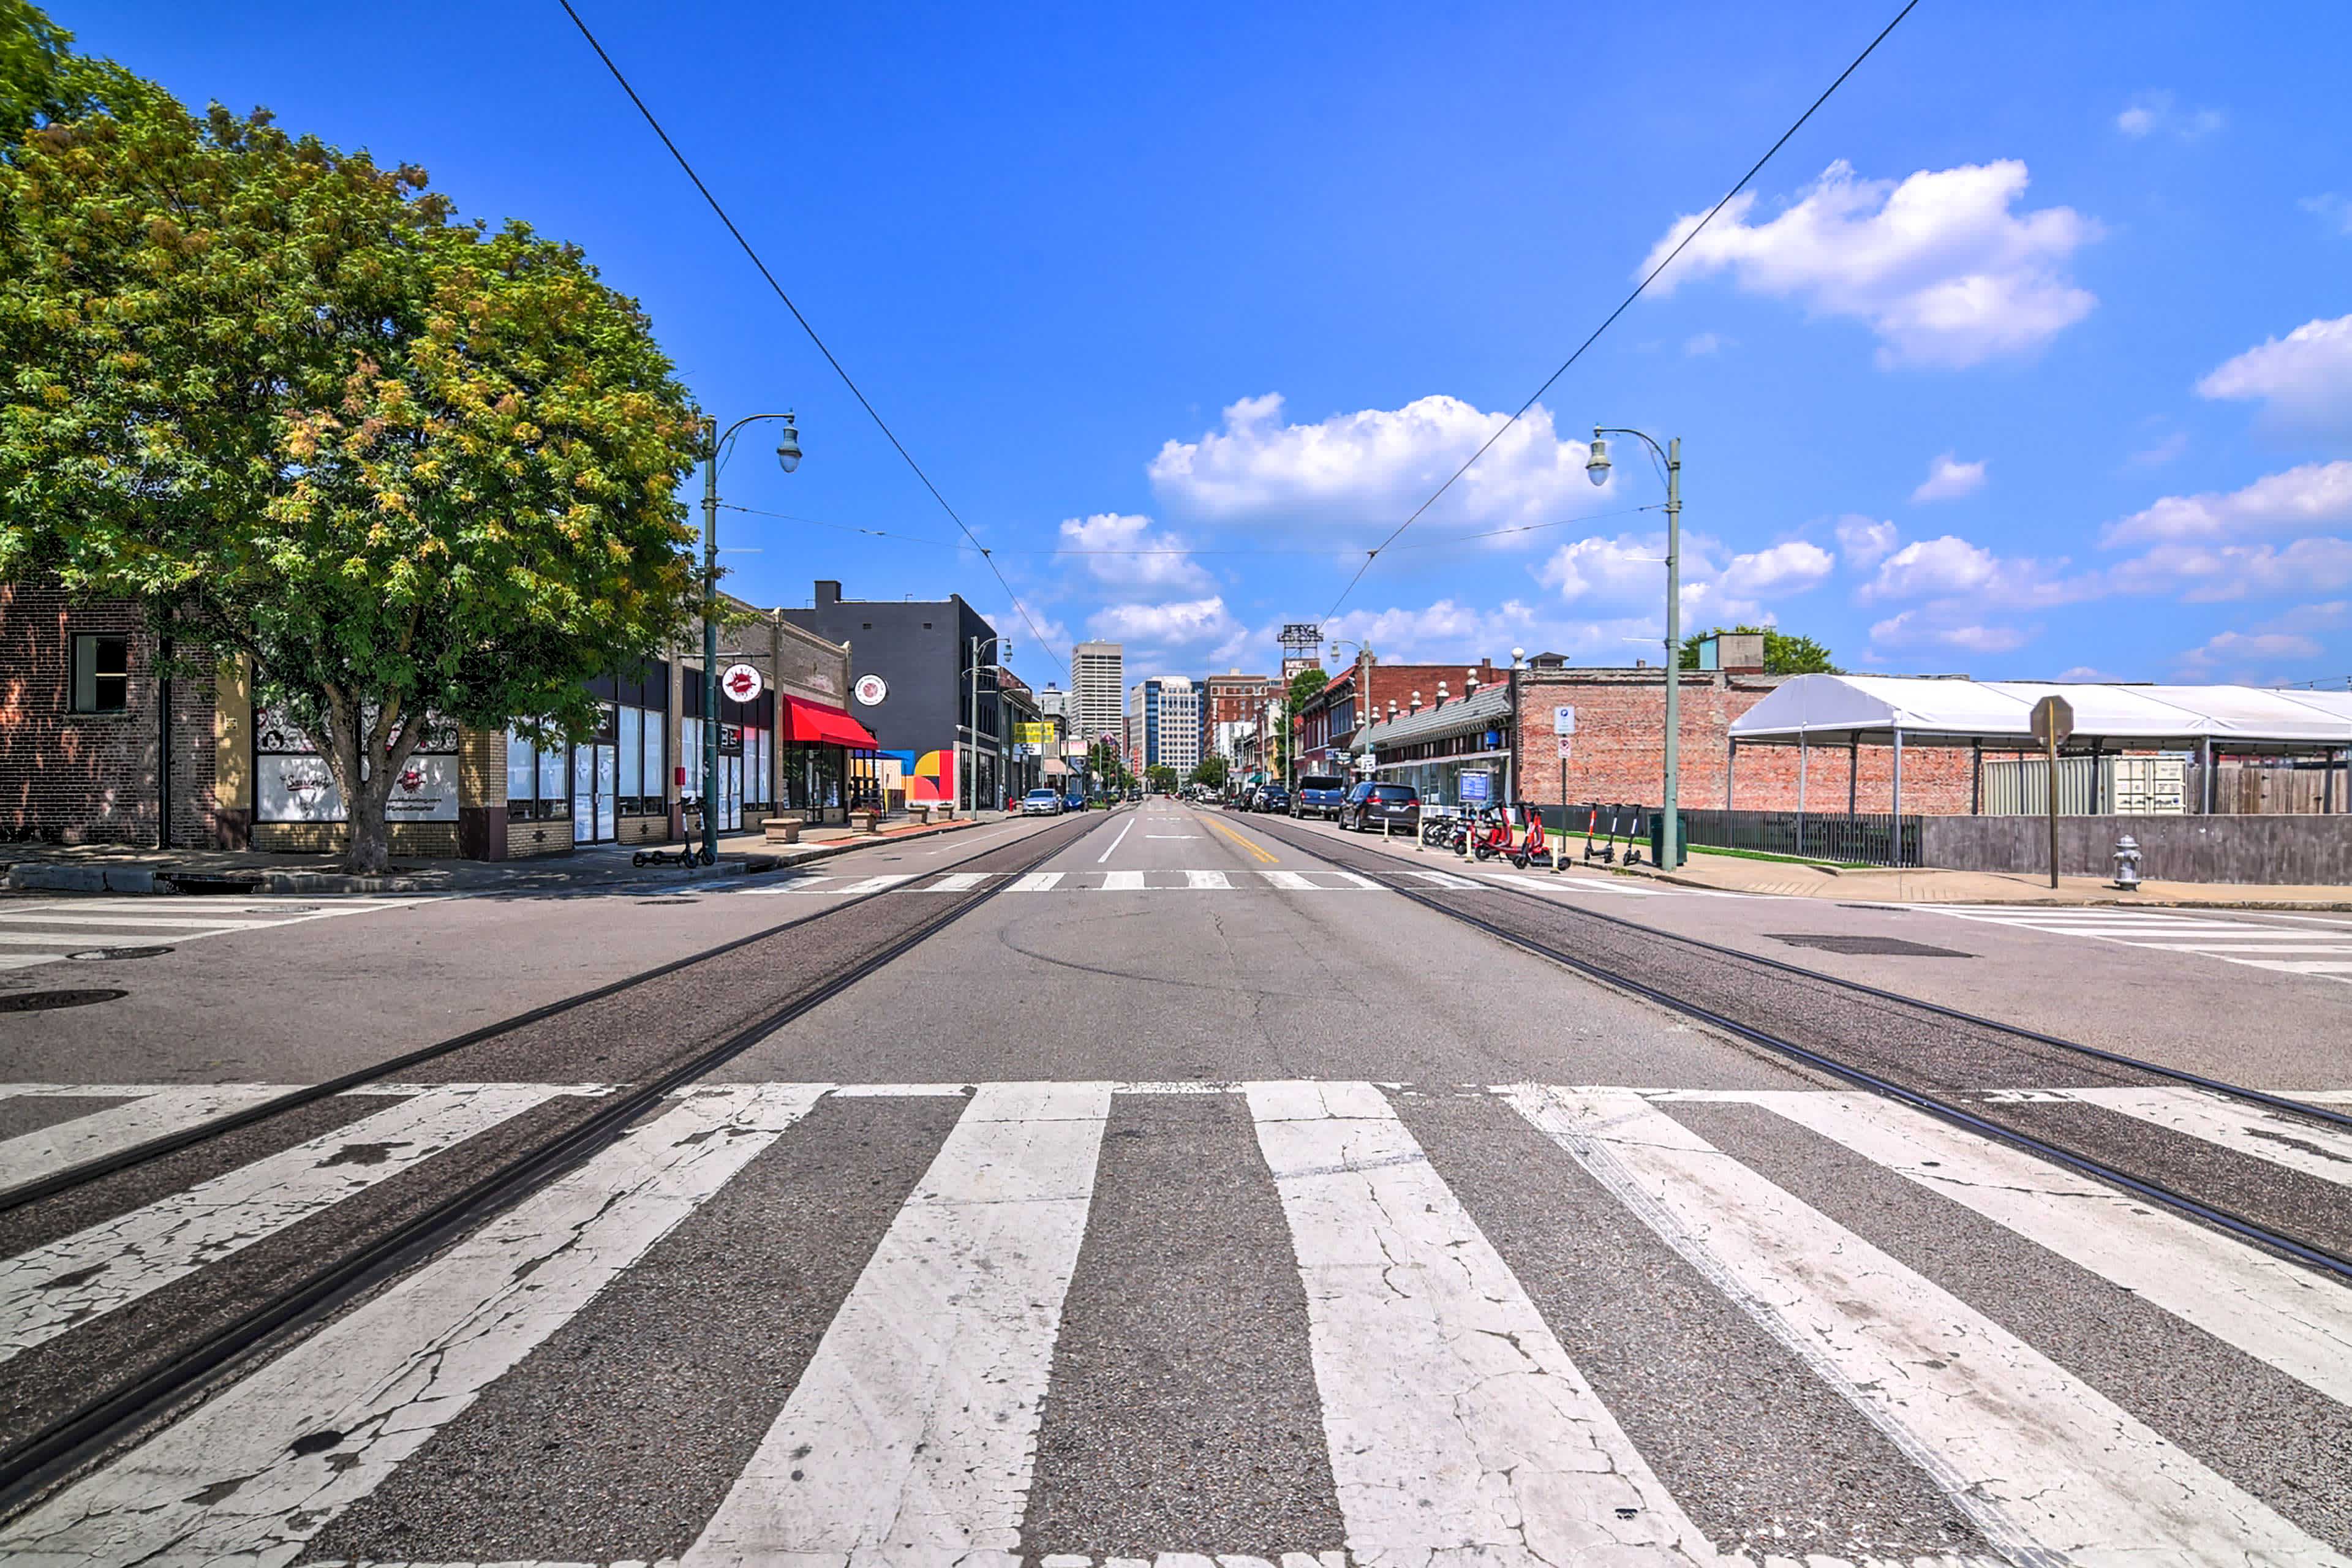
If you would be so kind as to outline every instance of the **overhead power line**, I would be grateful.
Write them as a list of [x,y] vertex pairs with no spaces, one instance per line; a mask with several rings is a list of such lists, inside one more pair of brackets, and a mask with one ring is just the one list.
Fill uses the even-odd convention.
[[1649,286],[1746,186],[1911,12],[1919,0],[1910,0],[1682,239],[1638,283],[1568,357],[1442,485],[1378,545],[1370,550],[1325,616],[1326,620],[1332,618],[1379,555],[1408,530],[1479,460],[1644,292]]
[[[1090,556],[1153,556],[1331,555],[1342,552],[1337,545],[1274,547],[1171,546],[1128,548],[1055,547],[993,547],[992,553],[1018,556],[1080,557]],[[1447,533],[1437,538],[1395,547],[1402,550],[1439,548],[1462,542],[1526,533],[1631,516],[1664,509],[1657,503],[1609,511],[1482,531]],[[720,502],[721,509],[740,513],[940,549],[969,550],[972,545],[949,541],[764,510],[734,503]]]
[[765,281],[911,471],[990,568],[1040,647],[1067,674],[1067,660],[1055,649],[993,561],[989,548],[982,544],[901,441],[794,301],[572,4],[572,0],[558,0],[563,10]]

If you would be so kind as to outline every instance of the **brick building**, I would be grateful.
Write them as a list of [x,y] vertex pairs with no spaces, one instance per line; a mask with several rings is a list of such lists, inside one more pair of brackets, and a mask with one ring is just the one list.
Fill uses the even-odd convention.
[[[242,660],[160,681],[159,647],[134,605],[77,600],[53,586],[0,584],[0,837],[20,840],[324,853],[340,849],[347,834],[342,805],[324,763],[297,729],[256,706]],[[501,859],[674,838],[683,832],[681,796],[703,795],[703,687],[698,624],[670,657],[589,683],[604,713],[600,731],[573,744],[543,750],[501,731],[446,725],[418,748],[387,811],[389,843],[394,857]],[[711,787],[724,830],[735,831],[782,808],[838,822],[855,796],[875,793],[873,742],[841,707],[848,687],[848,649],[738,602],[738,621],[721,629],[722,662],[753,665],[764,689],[748,701],[719,695],[718,772]]]
[[1360,750],[1357,731],[1367,720],[1359,709],[1358,683],[1369,684],[1370,718],[1383,719],[1391,708],[1406,711],[1417,700],[1423,708],[1436,704],[1441,685],[1450,697],[1459,698],[1474,681],[1482,688],[1493,687],[1508,674],[1484,658],[1471,664],[1382,664],[1368,656],[1343,668],[1301,705],[1292,719],[1297,774],[1343,773],[1342,754]]

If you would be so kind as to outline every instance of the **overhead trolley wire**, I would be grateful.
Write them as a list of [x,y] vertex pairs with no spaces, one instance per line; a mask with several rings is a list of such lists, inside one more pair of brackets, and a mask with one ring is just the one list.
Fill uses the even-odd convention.
[[992,558],[990,548],[982,544],[877,409],[792,298],[572,4],[572,0],[557,0],[563,10],[749,259],[902,459],[990,568],[1040,647],[1066,674],[1068,664],[1045,637]]
[[1912,11],[1920,0],[1910,0],[1680,241],[1640,279],[1635,287],[1564,361],[1444,482],[1379,544],[1367,552],[1364,559],[1323,618],[1328,620],[1334,616],[1380,554],[1407,531],[1480,459],[1644,292],[1649,286],[1747,185]]

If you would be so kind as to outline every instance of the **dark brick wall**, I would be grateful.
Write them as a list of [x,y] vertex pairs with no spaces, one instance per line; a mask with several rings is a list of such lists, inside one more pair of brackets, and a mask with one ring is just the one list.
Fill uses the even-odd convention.
[[[157,830],[158,684],[152,644],[135,606],[117,602],[76,602],[61,590],[39,585],[0,584],[0,837],[68,842],[154,844]],[[170,682],[173,844],[206,847],[219,841],[227,826],[215,810],[213,680],[202,672]],[[70,711],[71,637],[91,632],[122,632],[131,636],[127,710],[119,714],[80,714]]]
[[[1554,709],[1563,704],[1576,707],[1578,728],[1566,783],[1568,799],[1654,804],[1662,797],[1664,672],[1659,669],[1574,669],[1522,673],[1518,711],[1522,794],[1545,804],[1561,799],[1561,773],[1554,731]],[[1779,685],[1779,678],[1684,670],[1680,692],[1680,803],[1692,810],[1724,807],[1729,726]],[[1902,806],[1906,814],[1964,815],[1970,811],[1973,760],[1969,748],[1905,746]],[[1798,803],[1799,757],[1795,747],[1742,747],[1734,772],[1731,805],[1739,809],[1793,809]],[[1851,773],[1847,752],[1812,748],[1804,768],[1807,809],[1835,814],[1845,810]],[[1854,809],[1866,813],[1891,810],[1892,748],[1864,746],[1860,751]]]

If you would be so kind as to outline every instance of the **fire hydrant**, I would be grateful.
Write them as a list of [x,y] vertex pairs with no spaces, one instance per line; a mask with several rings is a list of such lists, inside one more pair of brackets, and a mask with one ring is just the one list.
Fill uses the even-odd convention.
[[2141,881],[2139,868],[2141,851],[2134,838],[2127,835],[2118,839],[2113,856],[2116,866],[2114,885],[2124,891],[2137,890]]

